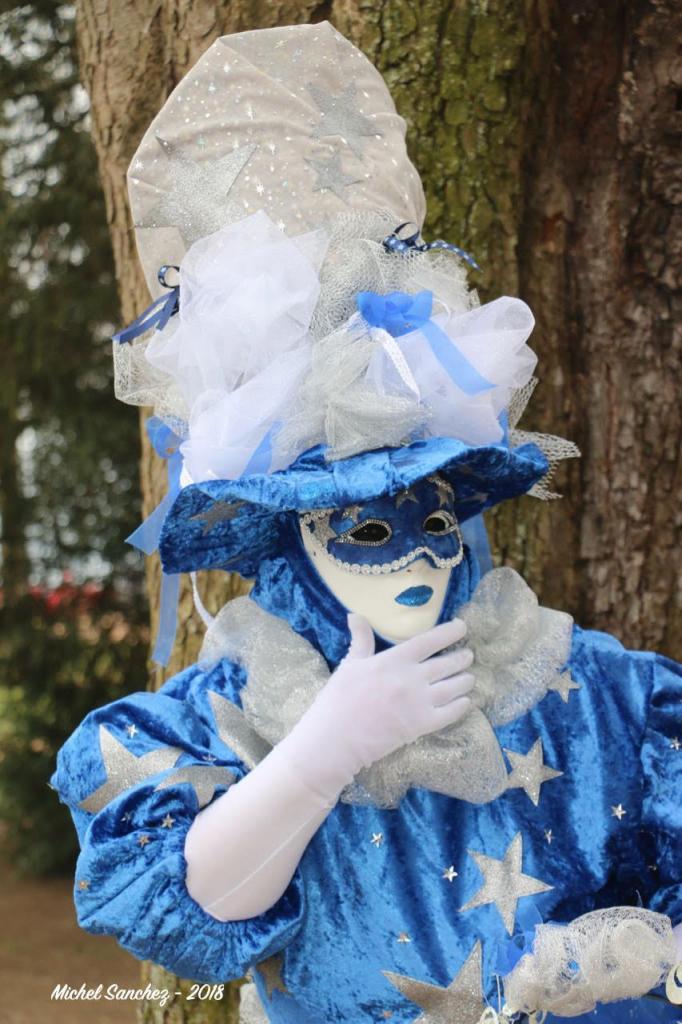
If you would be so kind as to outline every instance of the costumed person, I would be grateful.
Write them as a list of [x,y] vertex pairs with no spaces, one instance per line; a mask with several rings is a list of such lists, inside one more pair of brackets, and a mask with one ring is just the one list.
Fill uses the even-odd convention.
[[481,306],[465,281],[469,256],[449,243],[419,241],[425,206],[420,180],[405,151],[405,127],[375,67],[328,23],[240,33],[216,41],[174,91],[146,134],[130,167],[130,191],[141,259],[156,302],[114,342],[118,397],[156,409],[149,433],[169,468],[169,496],[132,539],[149,552],[158,544],[164,570],[160,661],[172,643],[173,594],[180,573],[222,568],[254,581],[253,589],[211,617],[198,663],[169,679],[158,692],[138,692],[90,713],[61,750],[52,783],[72,812],[81,845],[74,888],[78,917],[85,930],[115,935],[125,948],[186,978],[219,984],[252,973],[243,995],[243,1020],[293,1024],[555,1020],[674,1022],[678,987],[682,768],[681,667],[657,654],[630,652],[610,635],[580,629],[566,613],[544,608],[516,571],[486,567],[482,511],[521,494],[552,498],[549,481],[558,459],[579,454],[569,441],[519,430],[518,422],[533,387],[532,315],[525,303],[507,296]]

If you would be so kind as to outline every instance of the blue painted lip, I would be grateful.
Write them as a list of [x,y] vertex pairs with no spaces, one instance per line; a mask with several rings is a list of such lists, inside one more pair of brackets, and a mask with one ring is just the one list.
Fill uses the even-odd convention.
[[418,606],[426,604],[431,598],[434,592],[432,587],[425,585],[421,585],[408,588],[395,597],[395,601],[401,605],[414,606]]

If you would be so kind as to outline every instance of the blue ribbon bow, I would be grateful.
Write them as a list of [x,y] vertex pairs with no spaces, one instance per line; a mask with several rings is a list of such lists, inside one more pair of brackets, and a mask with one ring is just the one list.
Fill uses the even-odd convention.
[[417,329],[424,335],[436,357],[455,384],[467,394],[472,395],[491,389],[494,385],[479,374],[454,344],[451,338],[431,319],[433,296],[431,291],[424,290],[413,296],[399,291],[383,295],[372,292],[358,292],[356,299],[358,308],[366,321],[373,326],[382,328],[395,338]]
[[[157,454],[168,461],[168,490],[164,498],[136,530],[126,538],[126,542],[149,555],[158,549],[161,530],[165,516],[180,491],[180,476],[182,468],[182,457],[179,450],[180,439],[159,417],[150,417],[146,423],[148,436]],[[177,624],[177,611],[180,582],[180,574],[169,574],[162,571],[159,620],[158,631],[152,658],[157,663],[164,666],[168,663],[175,639]]]
[[475,260],[468,252],[453,244],[441,239],[437,239],[429,243],[418,244],[419,229],[411,235],[405,238],[400,237],[399,232],[411,222],[404,222],[397,227],[392,234],[383,240],[383,245],[387,251],[401,253],[409,250],[425,252],[435,249],[443,249],[454,253],[459,256],[475,270],[480,271],[480,267]]
[[160,296],[129,325],[113,335],[113,340],[119,343],[129,343],[134,339],[154,327],[160,331],[165,327],[171,317],[179,311],[179,285],[168,285],[166,278],[167,272],[172,269],[179,272],[179,267],[172,265],[163,265],[159,270],[157,276],[160,284],[165,288],[169,289],[169,294]]

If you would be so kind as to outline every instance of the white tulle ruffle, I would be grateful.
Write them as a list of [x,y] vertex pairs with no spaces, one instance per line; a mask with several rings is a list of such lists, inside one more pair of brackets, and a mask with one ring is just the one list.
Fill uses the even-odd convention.
[[[537,359],[525,343],[535,324],[530,310],[521,300],[504,297],[477,308],[463,283],[436,291],[443,279],[443,253],[417,253],[409,258],[387,253],[376,240],[341,236],[333,227],[289,238],[261,210],[193,244],[180,267],[180,311],[163,330],[131,346],[117,346],[117,394],[126,401],[155,405],[157,412],[183,437],[182,452],[187,473],[193,480],[234,479],[247,470],[274,471],[290,465],[303,451],[316,444],[327,445],[331,459],[402,442],[407,437],[449,436],[476,445],[502,441],[501,415],[513,393],[529,381]],[[394,338],[382,328],[370,326],[356,310],[340,323],[334,318],[327,265],[338,265],[339,245],[343,248],[343,273],[365,278],[373,266],[377,279],[362,282],[384,294],[393,288],[413,295],[433,284],[433,322],[458,355],[492,386],[472,395],[452,379],[421,329]],[[384,222],[373,226],[375,235],[385,231]]]

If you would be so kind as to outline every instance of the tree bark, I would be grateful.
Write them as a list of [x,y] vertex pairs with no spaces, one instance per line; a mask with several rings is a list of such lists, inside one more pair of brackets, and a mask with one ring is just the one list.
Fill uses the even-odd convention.
[[[424,180],[429,206],[426,237],[445,237],[473,251],[484,270],[478,281],[482,299],[516,293],[529,302],[539,323],[532,342],[539,355],[541,384],[522,425],[575,439],[584,456],[558,475],[564,501],[545,504],[528,497],[502,507],[487,518],[498,559],[518,567],[546,604],[570,611],[581,624],[610,630],[630,646],[651,646],[674,656],[682,655],[681,526],[679,366],[682,343],[673,326],[680,304],[680,169],[673,156],[681,128],[682,70],[673,48],[682,28],[682,11],[674,0],[489,0],[485,4],[466,0],[329,0],[319,3],[308,0],[79,0],[78,32],[82,77],[92,102],[92,126],[113,242],[124,322],[130,320],[149,301],[136,257],[124,176],[139,139],[175,84],[218,35],[256,27],[329,19],[380,68],[409,127],[408,148]],[[147,1005],[144,1021],[233,1021],[228,1004],[202,1005],[176,1000],[169,1014]],[[181,595],[179,636],[170,672],[194,660],[202,633],[186,588]],[[166,472],[144,439],[141,468],[146,515],[163,496]],[[243,588],[235,577],[207,573],[201,589],[211,610]],[[150,559],[149,582],[156,617],[159,564]]]

